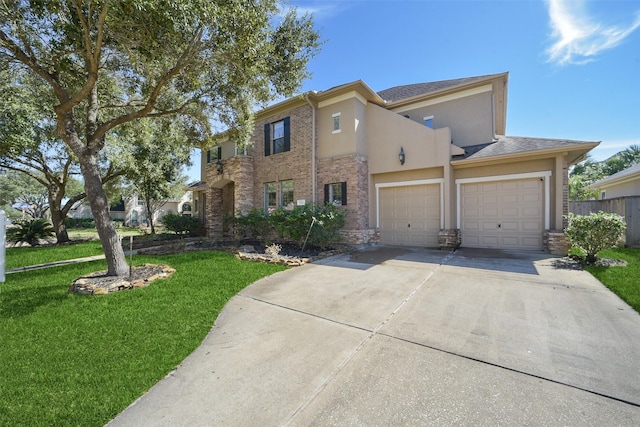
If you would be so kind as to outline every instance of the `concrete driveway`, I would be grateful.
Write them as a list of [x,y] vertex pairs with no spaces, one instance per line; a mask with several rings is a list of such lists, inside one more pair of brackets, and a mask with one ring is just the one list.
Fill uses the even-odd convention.
[[202,345],[178,368],[110,423],[114,426],[174,426],[381,425],[640,425],[640,316],[586,272],[578,270],[561,260],[544,254],[462,250],[452,252],[384,247],[331,258],[270,276],[246,288],[229,302]]

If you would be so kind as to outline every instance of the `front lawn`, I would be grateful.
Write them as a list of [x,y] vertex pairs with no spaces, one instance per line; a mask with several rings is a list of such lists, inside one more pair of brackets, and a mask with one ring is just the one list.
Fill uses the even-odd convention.
[[29,247],[15,247],[6,249],[6,264],[5,268],[8,270],[28,266],[91,256],[104,254],[99,241],[88,241],[90,242],[76,243],[67,245],[55,246]]
[[625,260],[628,264],[626,267],[605,267],[585,266],[585,269],[589,272],[623,300],[640,313],[640,249],[616,248],[598,253],[598,258],[609,258]]
[[82,296],[66,292],[72,280],[84,274],[106,268],[104,260],[6,275],[7,282],[0,285],[0,401],[0,426],[36,425],[103,426],[174,368],[202,342],[226,302],[244,287],[262,277],[284,269],[280,266],[243,262],[228,254],[220,252],[193,252],[166,256],[135,256],[134,264],[147,262],[170,265],[177,270],[170,278],[154,282],[146,288],[103,296]]

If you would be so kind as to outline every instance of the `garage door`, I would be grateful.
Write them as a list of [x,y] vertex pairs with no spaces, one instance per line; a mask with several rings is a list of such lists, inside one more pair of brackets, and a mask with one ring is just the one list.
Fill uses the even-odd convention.
[[380,188],[380,238],[382,244],[434,247],[438,247],[438,235],[440,228],[440,185],[428,184]]
[[543,194],[544,188],[542,179],[537,178],[532,179],[463,184],[461,188],[461,199],[462,211],[461,219],[462,245],[466,247],[534,250],[541,250],[543,246],[544,200]]

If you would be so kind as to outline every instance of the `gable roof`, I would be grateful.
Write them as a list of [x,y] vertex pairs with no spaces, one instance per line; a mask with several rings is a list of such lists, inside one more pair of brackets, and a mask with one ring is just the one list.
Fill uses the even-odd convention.
[[640,164],[636,164],[613,175],[606,177],[591,184],[586,187],[589,188],[593,188],[604,187],[625,182],[631,180],[635,179],[640,178]]
[[495,78],[505,74],[492,74],[487,75],[454,79],[431,82],[420,83],[396,86],[377,92],[381,98],[388,102],[394,102],[444,90],[452,88]]
[[557,139],[511,136],[498,136],[494,142],[473,146],[464,147],[465,151],[464,157],[460,159],[454,159],[454,163],[469,163],[497,158],[511,157],[530,154],[539,154],[543,152],[571,152],[576,153],[568,159],[570,164],[579,159],[582,155],[599,144],[599,142],[562,139]]

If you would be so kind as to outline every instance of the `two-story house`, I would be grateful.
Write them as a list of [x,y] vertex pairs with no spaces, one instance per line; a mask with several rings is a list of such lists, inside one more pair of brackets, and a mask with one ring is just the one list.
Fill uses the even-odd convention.
[[268,107],[257,113],[252,142],[248,150],[238,150],[237,145],[222,135],[217,145],[203,154],[202,183],[194,188],[195,215],[205,220],[209,235],[222,235],[224,215],[250,211],[253,207],[269,210],[282,206],[329,202],[345,206],[347,210],[344,233],[348,242],[353,244],[374,243],[431,247],[467,247],[562,251],[564,218],[568,211],[568,167],[584,158],[599,143],[554,139],[504,136],[506,127],[508,73],[399,86],[376,92],[361,80],[318,92],[309,92]]

